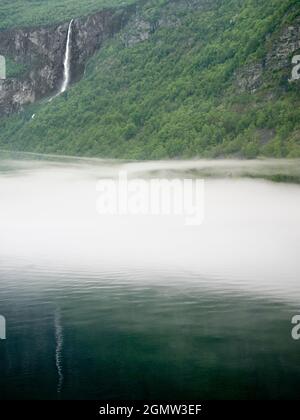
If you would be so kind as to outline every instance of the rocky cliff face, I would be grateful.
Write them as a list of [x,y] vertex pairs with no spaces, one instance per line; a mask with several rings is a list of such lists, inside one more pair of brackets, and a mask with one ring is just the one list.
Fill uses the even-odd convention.
[[[29,70],[19,79],[10,79],[0,80],[0,116],[20,111],[25,104],[32,103],[44,97],[53,95],[57,91],[62,82],[63,72],[63,62],[69,22],[56,26],[30,29],[31,28],[4,31],[0,33],[0,55],[12,58],[18,63],[25,65]],[[88,17],[75,19],[73,24],[71,50],[72,57],[71,68],[71,81],[76,81],[82,76],[87,59],[92,56],[105,40],[113,36],[121,30],[135,10],[131,6],[114,10],[105,10]]]
[[271,71],[275,72],[280,70],[284,76],[286,82],[292,82],[300,79],[300,73],[296,67],[298,60],[294,60],[300,52],[300,18],[297,18],[293,23],[285,27],[277,34],[268,40],[268,44],[267,46],[268,52],[266,56],[262,61],[249,64],[238,71],[236,75],[236,83],[240,91],[248,91],[253,93],[262,85],[265,72]]
[[300,18],[298,18],[290,25],[284,28],[274,42],[272,42],[272,47],[269,52],[266,59],[265,67],[270,67],[274,70],[279,70],[286,69],[290,68],[292,60],[293,55],[300,51]]
[[[0,116],[7,115],[20,111],[24,105],[55,94],[61,86],[63,75],[63,65],[69,21],[59,25],[46,27],[9,30],[0,32],[0,55],[11,58],[29,69],[19,78],[11,78],[4,80],[0,80]],[[180,30],[182,12],[188,10],[209,10],[217,0],[172,0],[163,7],[158,15],[151,15],[151,8],[147,18],[140,11],[139,5],[126,6],[116,9],[107,9],[89,16],[75,19],[72,26],[71,59],[71,82],[77,81],[82,77],[87,60],[99,49],[106,40],[118,34],[121,38],[125,48],[129,48],[140,42],[147,40],[159,27],[176,27]],[[261,62],[252,62],[236,71],[236,86],[239,91],[255,92],[263,83],[264,75],[269,69],[283,71],[286,76],[286,80],[300,80],[300,47],[300,19],[298,18],[291,24],[283,28],[282,31],[269,39],[268,53]]]
[[[42,98],[53,95],[59,90],[63,76],[63,64],[69,21],[60,25],[37,28],[30,28],[4,31],[0,32],[0,55],[11,58],[18,63],[26,66],[29,70],[20,79],[12,78],[0,81],[0,116],[7,115],[20,111],[25,104],[32,103]],[[152,33],[160,27],[180,26],[180,20],[178,16],[184,10],[190,9],[194,10],[199,9],[206,10],[212,7],[213,0],[172,0],[162,12],[160,16],[146,20],[141,16],[138,5],[127,6],[116,9],[107,9],[87,17],[74,19],[72,27],[71,58],[71,83],[79,80],[83,74],[87,60],[100,48],[104,41],[112,37],[119,32],[124,42],[124,47],[130,47],[149,38]]]

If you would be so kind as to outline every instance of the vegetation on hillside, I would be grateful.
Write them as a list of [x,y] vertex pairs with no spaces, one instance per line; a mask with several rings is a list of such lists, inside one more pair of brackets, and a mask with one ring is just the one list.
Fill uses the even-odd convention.
[[6,62],[6,77],[11,78],[21,77],[25,74],[27,69],[26,66],[20,63],[18,63],[14,60],[11,58],[6,56],[5,58]]
[[0,30],[11,28],[33,26],[44,25],[61,22],[97,11],[102,8],[116,6],[128,3],[132,0],[45,0],[1,0],[0,5]]
[[[23,114],[0,121],[0,148],[49,153],[141,159],[149,159],[205,156],[236,155],[251,158],[261,155],[280,157],[300,157],[300,83],[288,83],[290,69],[279,71],[270,68],[266,69],[262,86],[254,93],[240,92],[235,82],[237,70],[266,56],[272,40],[284,25],[288,25],[299,13],[299,2],[292,0],[212,0],[212,7],[205,11],[195,8],[172,7],[173,1],[153,0],[146,3],[141,12],[144,19],[150,20],[153,25],[163,16],[172,17],[174,24],[161,26],[148,40],[125,49],[122,35],[109,42],[89,63],[85,77],[66,93],[50,103],[34,106],[36,117],[32,120],[33,109],[29,107]],[[130,28],[125,29],[130,37]]]

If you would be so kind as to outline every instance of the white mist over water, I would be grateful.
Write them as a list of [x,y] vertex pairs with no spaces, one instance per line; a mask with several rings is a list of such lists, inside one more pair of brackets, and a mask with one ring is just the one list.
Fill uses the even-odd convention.
[[68,87],[70,80],[70,73],[71,53],[71,41],[72,31],[73,19],[72,19],[69,24],[67,38],[65,54],[64,63],[64,75],[63,82],[61,87],[60,94],[64,92],[65,92]]
[[[218,289],[238,289],[285,299],[300,301],[300,261],[299,256],[300,234],[300,189],[299,185],[279,184],[261,180],[237,179],[205,179],[205,219],[201,226],[185,226],[184,217],[178,216],[113,216],[99,215],[96,210],[97,194],[96,185],[99,178],[117,177],[122,164],[105,161],[97,163],[70,164],[27,162],[10,162],[19,170],[0,174],[0,277],[1,266],[12,271],[31,266],[33,277],[38,272],[69,273],[70,277],[76,278],[77,273],[84,272],[96,282],[101,273],[115,272],[133,282],[141,283],[161,281],[155,272],[165,273],[171,284],[206,281],[205,286]],[[125,168],[136,177],[139,172],[146,181],[151,175],[147,170],[159,169],[159,164],[128,163]],[[183,164],[172,163],[174,171]],[[148,272],[154,273],[145,280]],[[184,172],[180,176],[188,177]]]

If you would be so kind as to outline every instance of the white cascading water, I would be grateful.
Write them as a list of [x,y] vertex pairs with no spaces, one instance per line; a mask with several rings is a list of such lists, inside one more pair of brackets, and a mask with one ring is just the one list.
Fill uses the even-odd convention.
[[72,19],[69,24],[67,38],[65,54],[64,63],[64,76],[62,85],[59,94],[65,92],[69,84],[70,78],[70,68],[71,54],[71,50],[70,45],[71,47],[71,41],[72,29],[73,19]]
[[[64,92],[65,92],[68,87],[70,80],[70,73],[71,53],[71,43],[72,29],[73,19],[72,19],[69,24],[67,38],[65,53],[64,64],[64,68],[63,81],[59,92],[53,96],[49,99],[49,102],[52,102],[52,100]],[[33,115],[31,119],[34,119]]]

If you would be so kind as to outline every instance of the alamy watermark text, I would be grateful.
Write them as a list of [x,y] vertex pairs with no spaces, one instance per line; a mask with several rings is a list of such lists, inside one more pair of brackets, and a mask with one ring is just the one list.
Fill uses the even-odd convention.
[[97,202],[97,210],[102,215],[136,215],[165,216],[170,215],[185,217],[185,224],[191,226],[199,225],[203,222],[204,214],[204,180],[200,179],[128,179],[126,171],[120,171],[117,179],[101,179],[97,184],[98,197]]

